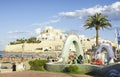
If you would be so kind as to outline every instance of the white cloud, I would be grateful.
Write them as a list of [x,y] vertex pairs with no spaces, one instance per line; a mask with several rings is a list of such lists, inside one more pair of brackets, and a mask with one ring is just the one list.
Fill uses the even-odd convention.
[[21,33],[32,33],[29,31],[20,31],[17,30],[13,31],[9,31],[8,34],[13,34],[18,33],[16,34]]
[[53,29],[53,27],[51,26],[46,26],[45,29]]
[[32,26],[41,26],[41,24],[39,23],[33,23]]
[[61,12],[60,11],[59,16],[66,17],[72,17],[82,19],[86,18],[87,16],[94,15],[96,13],[102,13],[108,16],[110,19],[115,20],[120,20],[120,2],[116,2],[110,5],[107,5],[103,6],[97,5],[93,7],[89,8],[84,8],[80,10],[76,10],[72,12]]
[[36,31],[35,32],[38,34],[40,34],[41,30],[42,29],[38,28],[34,30]]
[[18,39],[22,37],[18,36],[20,37],[16,36],[10,36],[7,38],[12,39]]
[[1,45],[5,44],[3,43],[7,41],[5,40],[0,40],[0,45]]
[[76,10],[72,12],[63,12],[59,13],[60,16],[67,17],[73,17],[81,19],[88,16],[88,15],[92,15],[98,12],[101,12],[101,6],[97,5],[97,6],[91,8],[79,10]]
[[35,26],[45,26],[51,24],[60,22],[60,19],[55,19],[57,20],[50,20],[45,22],[39,23],[35,23],[31,25]]

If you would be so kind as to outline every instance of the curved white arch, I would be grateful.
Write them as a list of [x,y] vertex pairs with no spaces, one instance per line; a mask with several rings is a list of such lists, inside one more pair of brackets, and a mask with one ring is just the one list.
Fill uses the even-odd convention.
[[83,57],[83,52],[81,44],[79,38],[75,35],[69,35],[63,46],[62,53],[61,57],[63,58],[63,62],[65,62],[65,64],[68,60],[69,52],[71,44],[75,44],[74,45],[76,49],[77,55],[78,56],[81,54]]

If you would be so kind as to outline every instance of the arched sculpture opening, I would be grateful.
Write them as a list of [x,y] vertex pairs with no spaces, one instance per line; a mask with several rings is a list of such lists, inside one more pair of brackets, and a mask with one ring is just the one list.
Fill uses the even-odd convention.
[[107,62],[109,58],[111,60],[115,59],[114,53],[111,45],[107,43],[104,43],[100,44],[100,45],[96,51],[96,56],[98,52],[101,53],[102,49],[105,48],[107,53],[106,58]]
[[65,42],[63,46],[62,53],[61,58],[62,56],[63,62],[63,63],[67,63],[69,54],[70,52],[69,53],[70,49],[70,45],[71,47],[72,43],[75,47],[77,55],[77,58],[80,54],[81,55],[83,56],[83,52],[81,44],[79,39],[78,36],[74,35],[69,35]]

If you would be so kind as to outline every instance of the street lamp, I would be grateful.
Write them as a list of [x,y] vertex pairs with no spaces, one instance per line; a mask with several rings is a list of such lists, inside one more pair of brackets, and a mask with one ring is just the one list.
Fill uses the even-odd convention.
[[26,43],[25,41],[22,45],[22,53],[21,57],[23,57],[23,54],[25,50],[25,43]]

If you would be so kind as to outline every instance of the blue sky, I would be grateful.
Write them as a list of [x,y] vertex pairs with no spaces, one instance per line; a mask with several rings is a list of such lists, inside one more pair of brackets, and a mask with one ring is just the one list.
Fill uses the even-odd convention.
[[[0,33],[0,50],[3,50],[4,46],[10,42],[15,40],[18,38],[26,38],[34,36],[37,36],[36,31],[36,30],[40,29],[41,30],[47,26],[51,26],[54,28],[60,29],[66,31],[74,31],[78,33],[79,34],[84,35],[88,37],[92,37],[95,33],[95,31],[94,29],[90,30],[86,30],[82,27],[85,23],[87,16],[94,15],[95,13],[100,12],[108,16],[109,20],[110,20],[113,27],[119,26],[120,22],[120,1],[118,0],[0,0],[0,28],[1,26]],[[111,30],[102,30],[100,31],[100,35],[103,39],[107,39],[113,41],[114,41],[115,34],[113,29]]]

